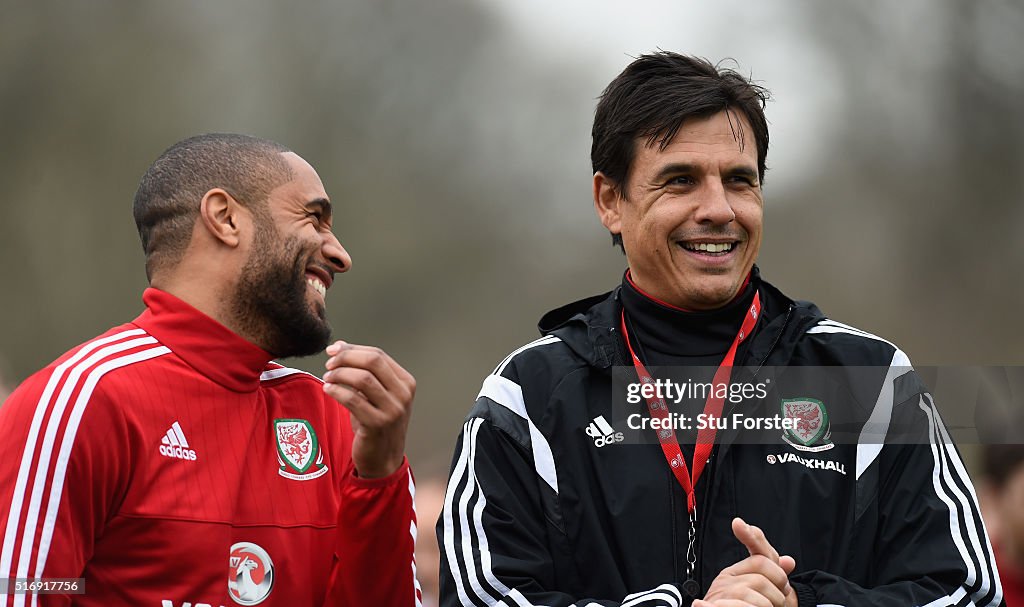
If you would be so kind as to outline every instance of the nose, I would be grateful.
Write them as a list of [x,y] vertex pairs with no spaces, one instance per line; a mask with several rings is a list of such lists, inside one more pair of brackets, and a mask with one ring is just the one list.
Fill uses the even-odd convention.
[[699,206],[695,214],[695,220],[702,224],[715,225],[725,225],[734,221],[736,216],[724,186],[719,180],[708,180]]
[[332,272],[337,273],[347,272],[352,267],[352,260],[348,252],[341,244],[337,237],[330,231],[324,231],[322,250],[323,255],[325,259],[331,267]]

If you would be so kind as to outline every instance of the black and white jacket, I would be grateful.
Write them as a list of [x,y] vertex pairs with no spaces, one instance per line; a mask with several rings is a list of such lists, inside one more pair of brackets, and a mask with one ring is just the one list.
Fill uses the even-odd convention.
[[[1003,605],[1001,587],[971,481],[926,389],[901,350],[884,339],[826,318],[813,304],[792,301],[763,280],[755,284],[765,305],[754,334],[745,345],[736,364],[778,369],[819,366],[877,370],[849,374],[833,373],[810,393],[781,377],[763,400],[739,405],[767,414],[788,399],[806,398],[826,405],[836,437],[814,446],[776,436],[762,444],[749,444],[724,431],[697,486],[696,576],[703,594],[720,571],[748,556],[730,530],[730,521],[737,516],[762,528],[779,553],[793,556],[798,566],[790,578],[802,606]],[[685,495],[671,472],[657,443],[627,444],[598,439],[626,424],[621,407],[613,407],[612,370],[629,364],[619,328],[618,290],[552,311],[541,322],[543,337],[512,352],[485,380],[456,446],[443,512],[436,526],[441,550],[441,605],[681,607],[691,601],[683,589],[689,526]],[[899,427],[898,441],[886,434]]]

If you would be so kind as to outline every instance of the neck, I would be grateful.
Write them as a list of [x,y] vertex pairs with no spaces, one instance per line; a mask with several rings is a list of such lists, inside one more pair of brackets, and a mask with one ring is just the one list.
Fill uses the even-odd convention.
[[[635,285],[628,273],[624,277],[621,297],[632,336],[652,359],[667,357],[713,357],[723,355],[728,349],[737,333],[756,290],[758,281],[755,273],[751,273],[733,300],[718,309],[707,311],[689,311],[654,298]],[[694,364],[718,364],[699,361]],[[656,360],[651,360],[655,364],[665,364]]]
[[[633,279],[630,270],[626,269],[625,279],[635,290],[646,298],[662,306],[681,312],[695,312],[695,311],[676,306],[660,299],[650,294],[637,285]],[[735,301],[740,295],[744,293],[751,280],[752,270],[746,277],[734,296],[731,300],[722,307],[727,306]]]
[[223,289],[209,286],[225,283],[220,277],[208,276],[202,273],[193,275],[189,279],[188,268],[180,268],[153,276],[150,286],[170,294],[209,317],[251,343],[257,344],[254,335],[250,335],[238,325],[225,302],[232,301],[232,296]]

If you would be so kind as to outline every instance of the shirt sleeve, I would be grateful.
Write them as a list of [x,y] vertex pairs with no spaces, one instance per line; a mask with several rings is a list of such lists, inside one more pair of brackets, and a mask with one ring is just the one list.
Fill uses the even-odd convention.
[[466,422],[458,441],[441,517],[436,525],[441,554],[440,589],[442,607],[493,605],[497,604],[521,607],[540,605],[555,607],[609,607],[619,605],[634,607],[679,607],[686,604],[678,587],[668,583],[615,600],[575,597],[557,589],[553,556],[548,545],[535,465],[531,460],[530,449],[488,419],[473,416]]
[[[125,463],[131,459],[122,452],[130,448],[126,427],[117,410],[89,378],[59,366],[45,369],[25,381],[0,408],[0,487],[0,523],[3,527],[3,543],[0,555],[0,578],[83,578],[96,541],[108,517],[116,508],[127,488],[128,470]],[[35,603],[46,607],[71,604],[71,595],[39,594]],[[109,457],[116,448],[123,457]]]
[[383,607],[418,607],[421,603],[421,592],[416,577],[414,552],[417,529],[414,507],[415,484],[411,469],[406,459],[401,466],[389,476],[377,479],[364,479],[357,476],[351,466],[342,487],[342,500],[339,515],[339,533],[338,562],[327,605],[373,605]]
[[913,605],[967,605],[992,606],[1005,605],[992,550],[981,517],[974,489],[959,453],[940,417],[929,394],[922,393],[894,404],[890,428],[900,428],[900,437],[878,448],[878,457],[863,471],[863,475],[877,475],[877,497],[871,500],[870,516],[877,516],[878,526],[872,554],[859,555],[873,563],[873,585],[865,587],[826,571],[804,571],[790,577],[801,607],[820,605],[874,605],[879,607]]

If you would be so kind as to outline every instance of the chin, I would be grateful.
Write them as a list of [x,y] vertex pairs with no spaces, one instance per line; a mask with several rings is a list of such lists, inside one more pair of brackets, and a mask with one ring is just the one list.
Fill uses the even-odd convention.
[[324,304],[319,302],[315,302],[312,307],[312,317],[321,323],[327,324],[327,313],[326,308]]
[[720,308],[725,306],[733,300],[738,293],[738,289],[734,290],[731,286],[718,289],[708,290],[693,294],[690,299],[693,302],[692,307],[700,310],[711,310]]

